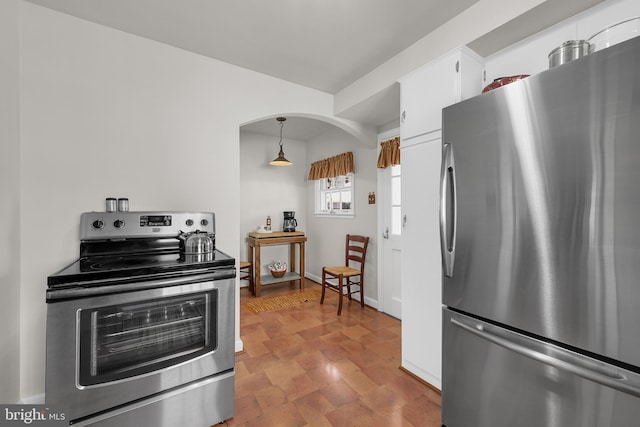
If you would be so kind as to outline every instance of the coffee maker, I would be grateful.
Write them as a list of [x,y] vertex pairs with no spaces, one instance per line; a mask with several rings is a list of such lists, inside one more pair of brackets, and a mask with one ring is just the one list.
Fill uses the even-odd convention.
[[283,231],[286,232],[295,232],[295,227],[297,226],[297,222],[295,218],[294,219],[295,213],[294,211],[284,211],[283,214],[284,219],[283,220]]

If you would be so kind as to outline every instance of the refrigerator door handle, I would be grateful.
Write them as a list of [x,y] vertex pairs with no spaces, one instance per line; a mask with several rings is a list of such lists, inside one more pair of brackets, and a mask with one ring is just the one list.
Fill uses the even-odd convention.
[[443,156],[441,173],[440,230],[441,249],[443,262],[443,274],[447,277],[452,277],[453,273],[455,257],[456,229],[457,213],[455,167],[452,143],[447,143],[443,145]]
[[469,325],[467,321],[451,318],[450,323],[478,337],[503,347],[516,353],[561,370],[572,373],[581,377],[622,392],[635,396],[640,398],[640,375],[630,371],[614,366],[539,340],[508,330],[476,322]]

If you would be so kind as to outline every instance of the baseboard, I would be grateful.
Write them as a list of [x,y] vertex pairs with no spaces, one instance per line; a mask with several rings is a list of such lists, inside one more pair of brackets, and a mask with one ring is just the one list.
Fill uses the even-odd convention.
[[318,284],[320,284],[322,280],[322,278],[312,274],[306,273],[305,274],[305,279],[310,279],[314,281]]
[[402,366],[398,368],[403,372],[407,374],[415,379],[421,383],[427,386],[436,392],[441,395],[441,390],[427,381],[426,381]]
[[[364,300],[365,304],[366,305],[374,309],[378,310],[378,303],[377,299],[375,299],[365,296]],[[309,279],[315,282],[319,285],[321,284],[322,280],[322,278],[312,274],[306,273],[305,275],[305,279]]]
[[365,305],[366,305],[377,310],[378,310],[378,301],[369,297],[366,297],[365,295]]

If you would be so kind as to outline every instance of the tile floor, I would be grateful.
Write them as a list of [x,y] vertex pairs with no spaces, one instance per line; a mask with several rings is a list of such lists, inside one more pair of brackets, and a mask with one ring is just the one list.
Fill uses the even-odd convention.
[[[223,425],[254,427],[351,426],[393,427],[397,426],[440,427],[440,394],[399,369],[401,362],[401,329],[400,322],[369,307],[362,309],[357,302],[345,302],[341,316],[337,317],[337,293],[328,293],[323,306],[317,301],[306,302],[290,308],[254,314],[242,308],[242,304],[252,298],[245,287],[241,292],[240,332],[244,345],[244,352],[236,356],[235,417]],[[298,291],[296,284],[279,284],[262,288],[262,299]],[[307,288],[320,285],[307,280]]]

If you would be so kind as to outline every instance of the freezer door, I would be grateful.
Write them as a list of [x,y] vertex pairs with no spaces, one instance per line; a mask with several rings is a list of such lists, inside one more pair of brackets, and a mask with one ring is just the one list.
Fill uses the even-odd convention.
[[640,366],[640,343],[637,339],[640,311],[640,37],[444,109],[443,119],[444,161],[441,212],[444,260],[443,301],[445,305],[602,355],[618,361]]
[[633,372],[615,367],[560,347],[444,309],[443,316],[445,357],[443,363],[442,424],[447,427],[530,427],[551,426],[574,427],[626,427],[637,424],[640,417],[640,376]]

